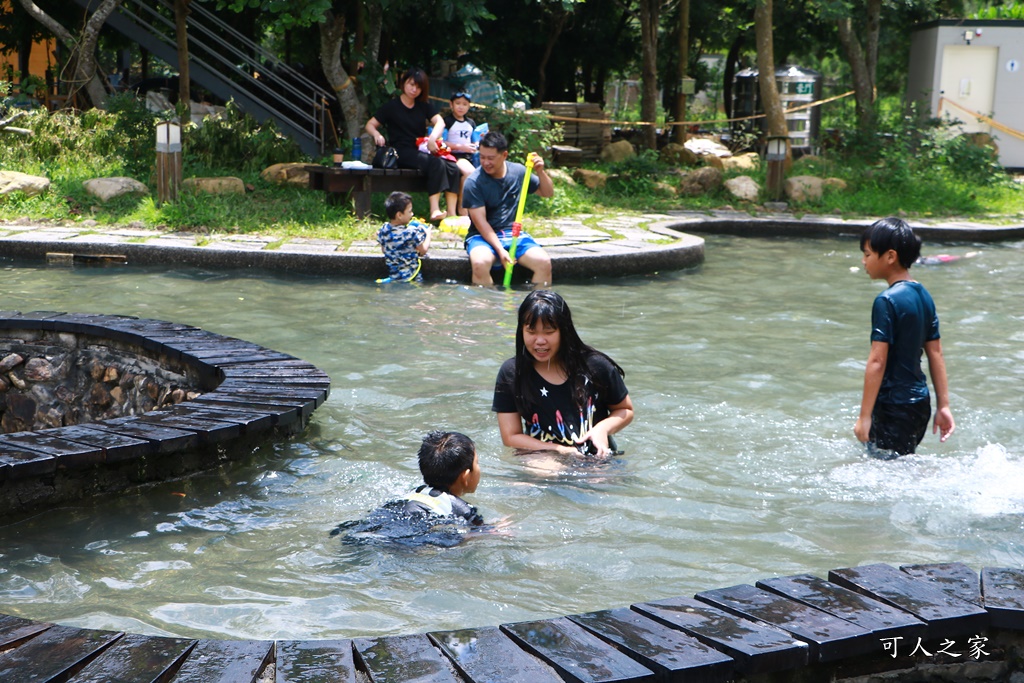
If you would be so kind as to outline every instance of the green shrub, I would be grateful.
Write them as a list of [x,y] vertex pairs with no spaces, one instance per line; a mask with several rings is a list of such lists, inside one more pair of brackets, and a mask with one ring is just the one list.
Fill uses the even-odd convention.
[[668,168],[659,159],[658,152],[648,149],[644,149],[635,155],[608,166],[609,179],[607,189],[612,192],[631,197],[652,194],[655,190],[656,184]]
[[276,163],[300,161],[306,159],[297,144],[277,131],[273,121],[261,123],[241,111],[233,101],[229,101],[221,117],[207,117],[200,126],[189,122],[182,132],[184,161],[187,167],[209,169],[230,169],[246,171],[258,171]]
[[539,111],[524,111],[510,108],[503,110],[496,109],[474,110],[472,115],[477,124],[487,123],[491,131],[503,133],[509,143],[509,155],[513,160],[522,161],[528,152],[542,152],[552,145],[561,143],[563,138],[561,125],[552,126],[548,113]]

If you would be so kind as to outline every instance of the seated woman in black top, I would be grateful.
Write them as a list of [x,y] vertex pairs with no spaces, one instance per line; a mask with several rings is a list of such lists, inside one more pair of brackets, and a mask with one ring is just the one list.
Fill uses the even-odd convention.
[[[461,172],[456,164],[435,155],[419,152],[416,139],[425,135],[429,123],[432,127],[427,140],[427,147],[432,153],[438,150],[437,142],[444,131],[444,121],[429,102],[429,78],[420,68],[411,68],[403,74],[400,83],[400,96],[381,106],[366,124],[365,129],[379,148],[388,144],[379,127],[383,125],[389,134],[391,146],[398,152],[398,167],[421,170],[426,176],[430,206],[430,221],[438,221],[449,215],[456,215],[457,197],[461,181]],[[447,213],[440,208],[440,194],[445,193]]]
[[536,290],[527,295],[519,309],[516,337],[516,356],[504,362],[497,377],[491,411],[497,412],[500,431],[504,445],[523,450],[546,450],[569,454],[587,453],[605,457],[613,452],[608,443],[610,436],[627,426],[633,419],[633,406],[623,379],[624,371],[607,355],[583,343],[574,327],[569,307],[561,296],[551,291]]

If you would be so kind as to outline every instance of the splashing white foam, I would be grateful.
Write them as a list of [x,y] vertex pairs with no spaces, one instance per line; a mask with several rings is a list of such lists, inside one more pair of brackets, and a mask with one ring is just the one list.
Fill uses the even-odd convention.
[[987,444],[972,455],[912,455],[889,461],[867,459],[839,467],[828,474],[829,486],[834,497],[881,502],[941,504],[948,512],[956,511],[960,516],[983,517],[1024,514],[1024,460],[1018,455],[1010,455],[1001,444]]

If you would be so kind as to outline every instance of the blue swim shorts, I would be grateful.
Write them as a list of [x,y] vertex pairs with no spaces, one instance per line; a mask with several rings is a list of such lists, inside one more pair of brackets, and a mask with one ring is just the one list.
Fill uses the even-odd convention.
[[[468,254],[475,248],[482,246],[487,248],[495,257],[494,269],[500,269],[502,265],[492,247],[480,236],[477,234],[468,238],[465,242],[465,247]],[[518,260],[527,251],[532,248],[541,246],[526,232],[521,232],[516,243],[516,253],[512,257]],[[508,229],[497,232],[497,235],[501,244],[507,251],[510,249],[512,240],[512,230]]]

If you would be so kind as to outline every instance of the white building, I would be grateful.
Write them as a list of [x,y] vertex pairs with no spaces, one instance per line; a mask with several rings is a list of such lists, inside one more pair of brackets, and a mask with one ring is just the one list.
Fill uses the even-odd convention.
[[1000,163],[1007,168],[1024,168],[1024,20],[935,20],[915,27],[912,32],[907,94],[909,99],[920,102],[923,110],[935,116],[956,121],[963,132],[982,132],[991,134],[997,141]]

